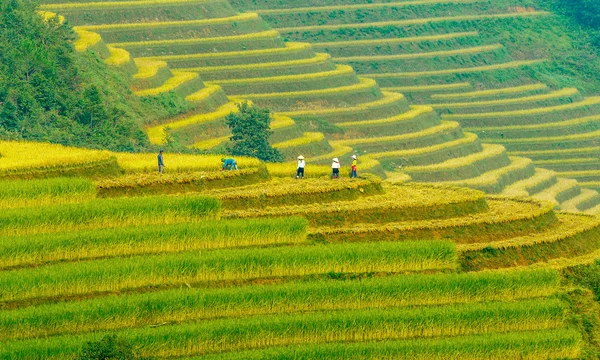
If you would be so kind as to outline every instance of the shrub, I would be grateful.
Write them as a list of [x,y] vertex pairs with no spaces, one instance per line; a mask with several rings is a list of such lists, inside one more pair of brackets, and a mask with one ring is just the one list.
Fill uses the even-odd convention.
[[133,360],[138,359],[133,350],[131,345],[126,341],[118,338],[114,335],[107,335],[97,342],[91,341],[87,342],[83,349],[81,354],[78,358],[78,360]]

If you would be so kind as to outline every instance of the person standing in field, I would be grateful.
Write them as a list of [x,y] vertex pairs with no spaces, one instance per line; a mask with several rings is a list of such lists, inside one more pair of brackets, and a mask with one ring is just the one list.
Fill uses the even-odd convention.
[[357,178],[357,156],[353,154],[352,159],[351,174],[351,178]]
[[159,152],[158,157],[158,172],[161,174],[163,174],[164,170],[164,166],[163,151],[162,148]]
[[223,162],[222,171],[225,170],[238,170],[237,164],[235,160],[232,158],[225,159],[223,158],[220,160]]
[[338,158],[333,158],[332,169],[332,179],[338,179],[339,177],[340,164]]
[[303,156],[301,155],[297,157],[298,161],[297,170],[296,176],[296,179],[303,179],[304,177],[305,161]]

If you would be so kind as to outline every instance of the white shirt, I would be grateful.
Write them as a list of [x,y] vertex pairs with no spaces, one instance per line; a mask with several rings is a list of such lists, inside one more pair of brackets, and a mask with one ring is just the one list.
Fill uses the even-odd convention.
[[298,160],[298,168],[304,168],[305,166],[305,160]]
[[339,169],[340,167],[340,163],[338,162],[333,162],[332,164],[332,168],[335,169]]

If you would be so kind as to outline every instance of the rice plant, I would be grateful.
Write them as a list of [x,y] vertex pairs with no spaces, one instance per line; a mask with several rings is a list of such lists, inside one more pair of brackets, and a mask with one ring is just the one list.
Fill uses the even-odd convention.
[[131,60],[130,54],[126,50],[118,48],[111,46],[107,46],[110,53],[110,57],[105,60],[106,64],[114,66],[121,66],[129,63]]
[[155,76],[161,68],[167,67],[167,63],[163,61],[155,60],[151,60],[139,58],[134,59],[136,65],[138,69],[138,73],[133,76],[134,79],[147,79]]
[[352,113],[364,110],[373,109],[399,101],[404,100],[404,95],[397,93],[383,92],[384,97],[380,99],[370,102],[362,103],[352,106],[337,108],[314,109],[304,110],[288,111],[280,112],[280,114],[293,117],[298,116],[314,116],[330,114],[338,114]]
[[431,95],[432,99],[444,100],[449,99],[482,98],[493,97],[491,96],[513,94],[538,90],[544,90],[549,87],[545,84],[540,83],[536,84],[524,85],[518,86],[501,88],[475,91],[459,93],[437,94]]
[[177,60],[194,59],[229,58],[233,58],[250,55],[268,55],[272,54],[292,52],[309,48],[311,45],[307,43],[291,43],[287,42],[284,47],[278,48],[272,48],[253,50],[248,50],[213,53],[200,53],[192,54],[172,55],[168,55],[152,57],[148,57],[147,59],[153,59],[170,61]]
[[59,203],[65,203],[82,201],[92,199],[96,196],[96,189],[95,185],[91,180],[83,178],[49,178],[51,179],[27,180],[4,180],[0,181],[0,208],[4,209],[31,206],[49,205]]
[[0,301],[24,300],[36,297],[50,297],[122,290],[129,288],[202,282],[245,280],[261,278],[305,276],[332,273],[411,272],[455,269],[457,258],[454,244],[450,242],[434,241],[414,242],[390,242],[281,247],[275,248],[212,250],[123,258],[114,258],[83,262],[49,265],[38,268],[0,272]]
[[481,107],[501,105],[518,104],[522,103],[539,101],[567,96],[571,96],[580,93],[576,88],[566,88],[558,91],[550,92],[545,94],[533,95],[525,97],[500,99],[496,100],[465,102],[459,102],[440,104],[433,104],[430,106],[437,108],[446,108],[457,109],[473,107]]
[[163,45],[185,44],[190,45],[204,43],[236,42],[242,40],[249,40],[263,38],[278,37],[279,33],[275,30],[268,30],[266,31],[228,36],[222,36],[210,38],[200,38],[180,39],[156,40],[112,43],[113,46],[130,48],[143,47],[149,47]]
[[367,359],[386,358],[414,360],[495,360],[515,358],[547,359],[554,358],[577,358],[580,353],[582,341],[581,336],[576,330],[564,328],[550,330],[501,333],[455,337],[445,337],[433,339],[391,340],[381,341],[315,344],[293,347],[284,347],[225,353],[208,356],[194,357],[188,359],[192,360],[207,359],[211,360],[224,359],[244,359],[248,360],[257,359],[274,359],[291,358],[300,360],[325,359],[337,359],[358,357]]
[[549,16],[551,13],[544,11],[536,11],[534,12],[516,12],[500,14],[487,14],[469,15],[449,16],[426,18],[411,19],[407,20],[389,21],[344,24],[324,25],[303,26],[291,27],[282,27],[277,29],[282,33],[294,32],[327,30],[350,29],[357,29],[374,27],[397,26],[402,26],[420,24],[429,24],[443,22],[462,21],[485,20],[491,19],[514,18],[540,16]]
[[300,65],[314,64],[328,61],[332,57],[327,54],[315,54],[315,57],[304,59],[300,59],[284,61],[270,62],[264,62],[253,64],[229,65],[215,66],[201,67],[187,68],[186,71],[193,71],[201,73],[208,73],[220,71],[246,70],[261,69],[265,68],[270,69],[279,67],[302,66]]
[[508,118],[517,116],[540,115],[546,114],[559,111],[575,109],[580,108],[584,108],[591,105],[595,105],[600,103],[600,97],[589,97],[581,101],[567,104],[548,107],[544,107],[529,109],[518,110],[499,112],[493,112],[473,114],[446,114],[441,117],[448,119],[463,118],[474,119],[497,118]]
[[98,165],[110,164],[114,161],[112,153],[105,151],[98,151],[45,143],[4,141],[0,143],[0,153],[2,157],[0,164],[0,177],[15,177],[24,178],[39,177],[42,173],[46,178],[51,173],[66,173],[70,171],[74,168],[88,168]]
[[336,125],[347,128],[358,127],[381,124],[393,123],[413,120],[419,116],[432,112],[433,108],[426,106],[411,106],[411,110],[408,111],[395,116],[390,117],[381,119],[367,120],[335,123]]
[[65,261],[143,254],[153,254],[197,250],[302,243],[306,242],[306,220],[299,218],[282,218],[280,219],[256,219],[221,221],[200,220],[196,222],[171,224],[156,226],[136,226],[101,229],[89,231],[67,232],[0,238],[0,267],[16,267],[31,266],[50,262]]
[[375,80],[366,78],[359,78],[359,83],[351,85],[325,89],[299,91],[270,93],[262,94],[248,94],[231,96],[230,99],[241,100],[248,98],[255,99],[286,98],[296,96],[316,96],[330,94],[342,94],[345,92],[367,89],[376,87],[377,84]]
[[405,170],[410,174],[418,172],[427,172],[438,171],[441,169],[454,169],[467,166],[477,161],[481,161],[482,160],[503,154],[507,151],[503,146],[497,145],[483,145],[483,151],[459,158],[454,158],[441,163],[429,165],[415,166],[411,166]]
[[466,48],[450,50],[426,52],[406,54],[384,55],[357,56],[341,57],[336,57],[335,60],[341,62],[369,62],[393,60],[402,60],[417,59],[435,57],[440,57],[461,55],[468,54],[476,54],[497,50],[504,47],[500,44],[494,44],[490,45],[486,45]]
[[[166,166],[165,172],[182,172],[180,173],[199,171],[217,171],[221,169],[222,165],[221,159],[223,155],[201,155],[179,154],[172,154],[166,153],[164,156]],[[157,154],[149,153],[115,153],[119,165],[128,173],[149,173],[157,171]],[[240,169],[247,168],[257,168],[262,164],[261,161],[255,158],[243,157],[235,157]]]
[[[151,142],[155,144],[163,144],[166,142],[165,137],[165,129],[179,129],[191,125],[215,121],[221,119],[222,119],[232,112],[236,112],[239,110],[235,103],[230,102],[223,105],[214,111],[200,114],[196,114],[183,119],[168,123],[150,127],[146,131]],[[118,155],[120,160],[123,157]],[[189,96],[195,95],[193,94]]]
[[96,199],[86,202],[33,208],[9,209],[0,213],[0,230],[4,235],[56,232],[90,228],[117,227],[125,225],[148,224],[163,224],[178,221],[191,221],[208,217],[217,217],[220,210],[220,203],[216,199],[194,196],[178,197],[157,196],[153,197],[108,199]]
[[405,133],[397,135],[384,136],[380,137],[359,138],[353,139],[331,141],[333,143],[339,145],[350,145],[373,144],[373,143],[378,144],[388,142],[399,142],[403,140],[420,138],[421,137],[459,128],[460,124],[457,122],[444,121],[437,125],[420,131],[409,133]]
[[99,197],[135,196],[165,194],[186,194],[196,193],[212,189],[247,185],[251,183],[259,183],[263,181],[268,180],[269,176],[265,167],[261,166],[257,168],[249,168],[231,172],[222,172],[218,171],[206,172],[195,172],[183,173],[177,172],[160,174],[159,172],[136,174],[130,174],[115,178],[105,179],[96,182]]
[[78,36],[77,40],[74,42],[75,50],[79,52],[82,52],[93,46],[98,43],[102,40],[100,35],[96,33],[79,29],[75,31]]
[[386,189],[386,194],[373,196],[366,198],[361,198],[353,202],[341,201],[332,203],[297,205],[293,205],[282,207],[268,207],[260,209],[229,210],[222,215],[228,218],[274,217],[287,216],[302,216],[308,219],[311,226],[316,227],[320,226],[339,227],[352,224],[371,223],[382,225],[389,222],[455,217],[487,210],[488,207],[482,192],[470,190],[459,191],[454,187],[438,187],[413,185],[399,186]]
[[309,235],[310,239],[332,242],[373,241],[402,241],[434,238],[451,240],[459,244],[471,244],[495,242],[513,237],[541,231],[557,223],[557,219],[553,211],[553,204],[545,202],[541,204],[535,201],[500,198],[492,198],[487,200],[489,207],[488,211],[466,217],[460,217],[444,219],[420,220],[381,224],[373,223],[352,224],[345,227],[325,226],[310,230]]
[[125,30],[133,30],[143,28],[149,28],[170,27],[180,25],[195,25],[193,26],[210,25],[232,23],[239,21],[250,20],[259,18],[257,13],[245,13],[229,17],[184,21],[167,21],[148,23],[115,24],[94,25],[86,26],[78,26],[74,29],[81,29],[89,31]]
[[324,134],[319,132],[305,132],[303,137],[297,138],[274,144],[273,143],[273,147],[277,149],[281,149],[295,147],[321,141],[325,139]]
[[41,9],[50,10],[59,10],[82,9],[87,10],[109,8],[135,7],[139,6],[143,7],[155,5],[184,4],[200,4],[208,0],[142,0],[140,1],[118,1],[96,2],[73,3],[61,4],[45,4],[40,7]]
[[216,85],[209,85],[194,93],[189,95],[184,98],[188,101],[193,102],[199,102],[205,99],[222,90],[220,86]]
[[323,42],[313,43],[313,46],[318,48],[323,47],[335,46],[336,47],[351,47],[356,46],[358,47],[374,45],[382,45],[404,43],[433,41],[448,40],[463,37],[476,36],[480,34],[476,31],[471,31],[467,32],[461,32],[442,34],[438,34],[418,36],[411,37],[389,38],[380,39],[358,40]]
[[475,2],[479,0],[418,0],[405,2],[391,1],[380,3],[348,4],[303,7],[301,6],[282,9],[262,9],[258,11],[261,15],[283,14],[305,12],[309,12],[311,13],[323,11],[350,10],[356,10],[378,8],[400,7],[416,5],[426,5],[433,4],[454,3],[458,2],[463,3]]
[[451,141],[444,142],[439,144],[433,145],[404,150],[397,150],[373,153],[368,155],[369,158],[378,159],[395,158],[393,157],[402,158],[409,158],[407,157],[438,151],[444,149],[451,149],[457,146],[475,143],[478,139],[477,135],[472,133],[465,133],[464,137]]
[[560,279],[558,272],[551,270],[528,270],[454,274],[419,274],[378,278],[369,278],[358,281],[343,281],[325,280],[306,282],[295,282],[279,285],[264,285],[219,289],[186,288],[152,293],[113,296],[67,303],[51,304],[0,312],[0,340],[29,338],[61,334],[143,327],[157,323],[179,323],[191,321],[263,315],[351,309],[367,309],[460,303],[471,304],[489,301],[504,301],[549,296],[558,290]]
[[173,76],[166,81],[162,86],[155,88],[135,91],[134,94],[141,97],[146,96],[156,96],[162,93],[165,93],[173,90],[185,83],[198,78],[198,73],[177,71],[172,71]]
[[[115,333],[144,350],[144,354],[163,357],[185,356],[268,348],[276,346],[313,345],[326,343],[421,338],[437,338],[443,336],[489,335],[506,332],[563,329],[566,309],[564,304],[557,300],[540,299],[515,302],[450,305],[433,307],[348,310],[299,314],[280,314],[273,316],[261,316],[238,319],[226,319],[123,331]],[[77,352],[85,342],[102,338],[104,332],[75,336],[62,336],[5,343],[0,350],[0,357],[5,357],[9,354],[19,354],[12,359],[36,358],[53,359],[59,357],[63,358]]]

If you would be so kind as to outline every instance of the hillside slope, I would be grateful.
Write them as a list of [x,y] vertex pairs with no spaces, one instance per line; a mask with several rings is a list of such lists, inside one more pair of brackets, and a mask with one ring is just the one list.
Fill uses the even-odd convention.
[[548,2],[531,0],[378,2],[341,0],[320,2],[312,7],[291,2],[269,3],[257,1],[234,1],[238,7],[260,13],[289,40],[311,42],[316,48],[330,53],[336,62],[353,66],[357,73],[377,79],[386,91],[402,91],[409,100],[433,107],[443,113],[442,119],[459,122],[466,130],[476,133],[485,143],[506,145],[510,155],[532,158],[535,165],[556,171],[561,176],[579,179],[586,187],[596,188],[600,179],[600,162],[596,155],[598,149],[600,98],[595,96],[600,90],[597,74],[600,68],[598,53],[564,18],[547,11],[552,9]]
[[149,148],[148,140],[142,129],[142,118],[160,117],[175,113],[186,105],[169,97],[141,101],[131,93],[127,76],[103,63],[94,54],[76,52],[72,44],[75,34],[64,22],[64,18],[58,18],[49,13],[39,16],[30,1],[10,1],[0,4],[0,101],[0,135],[5,138],[18,139],[31,139],[96,148],[101,148],[125,151],[137,151]]
[[[41,9],[64,14],[79,32],[98,33],[103,42],[114,48],[126,50],[139,69],[136,78],[145,80],[137,94],[143,96],[153,93],[181,89],[188,100],[205,102],[225,90],[231,101],[247,99],[276,111],[274,145],[291,160],[299,154],[310,156],[309,162],[326,164],[333,157],[349,158],[352,152],[361,157],[361,169],[381,174],[386,170],[393,179],[399,167],[415,181],[433,181],[468,186],[497,194],[515,183],[512,193],[525,196],[535,194],[559,203],[580,196],[578,184],[540,177],[529,160],[516,157],[509,157],[502,146],[480,144],[476,135],[463,132],[459,124],[453,121],[441,121],[430,106],[410,106],[405,97],[391,90],[382,92],[375,81],[355,76],[354,68],[345,64],[335,65],[327,54],[315,53],[310,45],[305,43],[283,42],[278,33],[269,29],[260,16],[254,13],[238,14],[226,1],[163,1],[113,2],[88,4],[80,2],[44,5]],[[202,108],[193,115],[150,125],[147,130],[152,142],[159,144],[174,136],[182,139],[193,147],[204,149],[217,149],[227,140],[228,130],[224,125],[223,116],[234,108],[231,103],[225,104],[220,99],[219,108]],[[569,208],[585,210],[594,206],[600,198],[592,192]],[[289,174],[293,173],[294,165],[289,163]],[[166,81],[163,86],[151,87]]]

